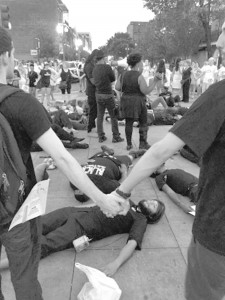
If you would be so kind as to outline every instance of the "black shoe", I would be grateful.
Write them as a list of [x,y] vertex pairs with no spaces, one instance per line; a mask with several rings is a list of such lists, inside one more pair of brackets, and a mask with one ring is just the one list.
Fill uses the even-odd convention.
[[75,198],[80,202],[83,203],[88,201],[89,199],[89,197],[87,196],[79,190],[75,190],[74,193]]
[[132,157],[137,158],[145,154],[146,150],[147,149],[141,149],[137,150],[131,150],[129,153],[129,155],[134,156]]
[[131,144],[127,145],[126,149],[129,151],[130,150],[134,147],[132,146],[134,145]]
[[107,140],[107,137],[105,136],[103,136],[99,138],[99,143],[101,143]]
[[120,137],[116,137],[115,139],[115,136],[112,140],[113,143],[123,142],[124,140],[124,139]]
[[147,142],[145,143],[140,143],[139,148],[139,149],[143,149],[147,150],[151,147]]
[[74,141],[73,140],[70,144],[70,148],[75,149],[85,149],[89,148],[89,145],[85,143],[81,143]]
[[114,155],[114,150],[110,148],[105,145],[102,145],[101,147],[102,151],[110,155]]

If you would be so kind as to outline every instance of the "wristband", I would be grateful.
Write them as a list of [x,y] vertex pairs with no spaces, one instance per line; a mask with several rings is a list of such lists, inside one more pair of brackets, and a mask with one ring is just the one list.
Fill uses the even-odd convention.
[[131,194],[132,193],[125,193],[121,191],[118,189],[117,188],[116,192],[118,195],[125,199],[126,199],[130,198]]

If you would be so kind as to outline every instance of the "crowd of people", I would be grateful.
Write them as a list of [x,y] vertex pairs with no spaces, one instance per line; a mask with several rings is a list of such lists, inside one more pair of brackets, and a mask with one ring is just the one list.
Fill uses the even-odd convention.
[[[31,62],[27,71],[22,68],[14,69],[14,49],[13,42],[8,32],[0,26],[0,112],[8,122],[14,135],[25,170],[24,191],[18,200],[14,193],[15,201],[21,201],[8,217],[13,216],[38,180],[46,179],[47,164],[34,168],[30,151],[44,150],[54,161],[57,166],[67,177],[78,201],[84,202],[91,198],[96,205],[92,208],[63,208],[21,224],[8,231],[10,223],[0,223],[0,243],[5,246],[15,293],[18,300],[42,299],[42,290],[37,278],[39,260],[54,252],[72,247],[73,240],[85,234],[90,239],[97,240],[119,233],[129,233],[128,241],[115,260],[104,268],[106,274],[113,275],[124,262],[131,256],[135,249],[141,250],[141,244],[147,225],[159,221],[165,210],[165,206],[161,201],[152,199],[142,200],[136,205],[130,200],[131,192],[138,183],[153,174],[159,189],[167,193],[170,198],[187,212],[191,209],[177,200],[177,193],[186,196],[197,205],[193,229],[193,236],[188,253],[188,262],[185,286],[186,300],[222,300],[225,294],[224,278],[225,274],[224,211],[223,199],[225,192],[224,180],[225,176],[224,164],[225,150],[224,140],[225,132],[224,72],[225,54],[221,67],[217,69],[214,58],[210,58],[201,69],[189,60],[177,59],[173,70],[162,58],[154,70],[148,68],[148,61],[143,62],[141,54],[133,53],[128,56],[125,65],[120,69],[120,61],[107,62],[105,55],[101,50],[94,50],[80,68],[80,76],[70,70],[67,62],[63,62],[60,68],[52,66],[46,61],[38,73]],[[125,133],[128,155],[117,156],[112,149],[103,144],[101,149],[82,166],[76,160],[65,148],[88,148],[89,144],[81,144],[81,139],[75,137],[77,103],[67,112],[60,106],[52,114],[46,110],[50,103],[51,92],[54,101],[53,87],[57,80],[63,96],[71,94],[71,81],[73,77],[80,79],[80,91],[86,90],[89,109],[85,129],[89,132],[97,126],[99,144],[107,140],[103,127],[106,108],[111,119],[112,143],[124,142],[119,131],[115,97],[119,104],[120,113],[125,122]],[[173,108],[180,101],[188,102],[190,89],[193,97],[198,92],[199,97],[169,131],[163,139],[153,145],[148,145],[148,109],[154,110],[159,104],[164,111],[170,106],[166,96],[169,91]],[[201,159],[200,165],[201,169],[199,179],[181,170],[162,170],[165,161],[186,145]],[[7,206],[3,200],[10,191],[5,166],[1,163],[0,170],[7,180],[3,180],[1,187],[1,206],[7,211]],[[133,125],[136,120],[139,124],[139,150],[133,150],[132,139]],[[29,92],[18,89],[12,91],[12,87],[20,87],[22,77],[29,81]],[[39,102],[35,97],[38,82],[42,96]],[[159,96],[154,102],[149,94],[156,89]],[[129,167],[135,159],[140,158],[128,175]],[[67,104],[71,103],[69,98],[62,98]],[[6,146],[1,138],[1,150]],[[116,81],[114,93],[112,84]],[[0,298],[4,299],[1,290]],[[4,159],[3,152],[0,159]]]

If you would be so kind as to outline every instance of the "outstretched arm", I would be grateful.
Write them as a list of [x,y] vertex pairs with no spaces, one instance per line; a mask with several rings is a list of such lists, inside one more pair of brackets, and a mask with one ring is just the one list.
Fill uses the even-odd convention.
[[123,247],[118,256],[115,260],[103,267],[102,270],[107,276],[113,276],[124,262],[125,262],[131,257],[137,246],[137,242],[134,240],[129,240],[125,246]]
[[188,213],[194,210],[191,208],[191,204],[184,196],[180,195],[178,197],[178,194],[173,191],[167,184],[164,184],[162,188],[162,189],[176,205],[178,205],[184,212]]

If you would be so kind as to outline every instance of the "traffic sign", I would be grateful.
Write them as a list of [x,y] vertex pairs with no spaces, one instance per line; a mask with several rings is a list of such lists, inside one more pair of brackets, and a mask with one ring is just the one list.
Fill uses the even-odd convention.
[[38,54],[38,50],[34,49],[31,49],[30,52],[31,56],[37,56]]

